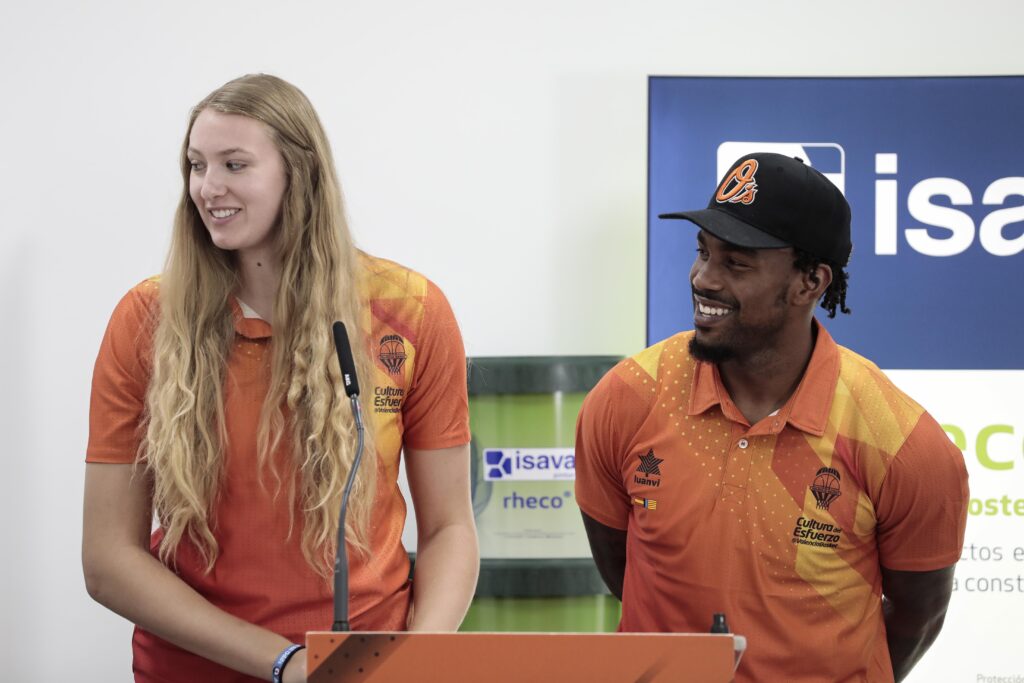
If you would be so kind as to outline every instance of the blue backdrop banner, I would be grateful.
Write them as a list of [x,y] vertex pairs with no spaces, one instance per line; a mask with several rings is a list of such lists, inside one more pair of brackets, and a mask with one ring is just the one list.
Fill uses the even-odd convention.
[[657,219],[657,214],[704,207],[730,162],[750,151],[773,151],[800,157],[827,175],[845,194],[853,210],[853,241],[848,300],[853,315],[821,320],[838,341],[888,369],[1024,369],[1024,318],[1019,301],[1024,285],[1024,129],[1019,122],[1024,108],[1024,78],[725,78],[651,77],[649,87],[649,151],[647,340],[651,344],[692,326],[692,304],[688,274],[695,255],[696,226],[686,221]]

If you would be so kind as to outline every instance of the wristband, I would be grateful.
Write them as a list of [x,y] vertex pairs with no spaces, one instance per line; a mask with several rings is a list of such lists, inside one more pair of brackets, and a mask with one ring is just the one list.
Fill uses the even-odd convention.
[[305,645],[293,644],[286,648],[279,654],[274,663],[272,671],[272,683],[282,683],[283,679],[283,673],[286,665],[297,652],[305,648]]

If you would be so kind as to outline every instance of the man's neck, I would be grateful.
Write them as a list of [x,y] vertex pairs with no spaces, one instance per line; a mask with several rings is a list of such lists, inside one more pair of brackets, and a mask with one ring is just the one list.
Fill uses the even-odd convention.
[[817,335],[817,330],[813,323],[799,333],[782,336],[772,346],[741,360],[735,359],[722,362],[718,366],[721,379],[733,402],[752,426],[781,408],[795,392],[803,377],[810,360]]

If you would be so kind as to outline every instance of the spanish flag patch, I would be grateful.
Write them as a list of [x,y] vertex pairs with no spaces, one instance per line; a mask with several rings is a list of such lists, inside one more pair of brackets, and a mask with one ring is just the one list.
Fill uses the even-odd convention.
[[644,498],[633,498],[633,504],[643,507],[647,509],[654,510],[657,508],[657,501],[655,500]]

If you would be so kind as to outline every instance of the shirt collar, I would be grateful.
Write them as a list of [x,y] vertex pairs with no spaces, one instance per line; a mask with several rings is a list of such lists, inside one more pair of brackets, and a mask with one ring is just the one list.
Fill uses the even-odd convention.
[[246,318],[236,298],[232,296],[228,299],[232,310],[234,323],[234,327],[237,334],[249,339],[255,340],[269,338],[272,336],[272,330],[270,324],[261,318]]
[[[787,423],[805,432],[818,436],[823,435],[826,429],[839,373],[840,361],[838,346],[824,327],[814,320],[817,331],[817,337],[810,361],[802,379],[796,390],[774,417],[770,432],[777,433]],[[696,415],[704,412],[716,405],[720,405],[725,416],[732,421],[746,423],[745,419],[733,403],[721,380],[717,365],[698,360],[691,387],[688,415]]]

